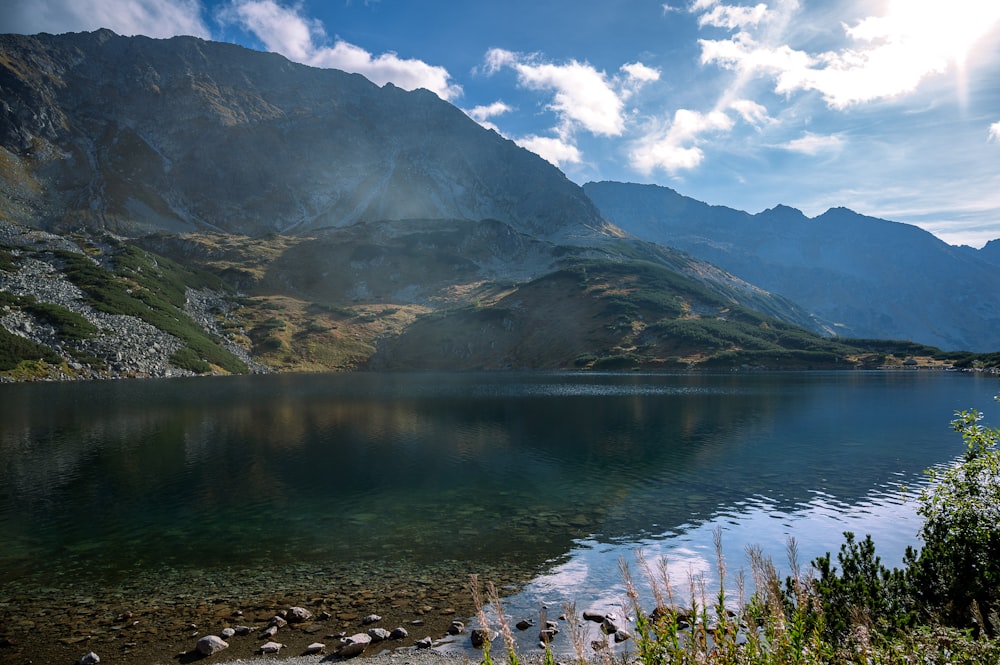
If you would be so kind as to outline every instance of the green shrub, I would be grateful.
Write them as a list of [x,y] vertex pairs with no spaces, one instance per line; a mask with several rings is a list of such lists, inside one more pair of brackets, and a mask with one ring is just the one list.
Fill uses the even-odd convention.
[[15,369],[22,361],[41,360],[51,363],[61,363],[60,357],[48,347],[11,333],[0,326],[0,371],[7,371]]
[[905,574],[900,569],[887,569],[875,554],[875,545],[869,534],[859,543],[852,532],[845,532],[845,543],[841,545],[837,559],[841,568],[840,572],[832,565],[829,553],[816,559],[813,564],[819,575],[815,587],[824,609],[825,637],[831,644],[840,645],[847,643],[854,626],[861,624],[868,630],[877,630],[882,634],[894,634],[913,623],[912,603]]
[[0,269],[9,272],[16,272],[18,269],[17,259],[7,248],[0,248]]
[[979,425],[983,413],[976,411],[960,411],[952,424],[955,431],[961,434],[966,447],[961,463],[941,469],[929,469],[931,485],[921,493],[918,512],[924,519],[920,534],[923,544],[919,554],[911,552],[908,560],[915,598],[924,620],[938,619],[951,627],[984,630],[995,635],[1000,626],[992,625],[1000,611],[1000,450],[1000,430]]
[[31,313],[54,326],[61,337],[72,340],[82,340],[94,337],[99,330],[81,315],[57,304],[36,302],[32,297],[23,297],[22,302],[22,309]]
[[197,353],[188,347],[183,347],[170,356],[171,363],[177,367],[191,371],[200,374],[208,373],[212,371],[210,364],[201,359]]

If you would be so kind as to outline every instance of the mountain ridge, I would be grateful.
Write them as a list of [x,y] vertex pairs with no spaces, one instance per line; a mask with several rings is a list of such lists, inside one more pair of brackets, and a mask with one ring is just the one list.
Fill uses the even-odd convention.
[[[0,35],[0,333],[0,375],[11,377],[171,376],[179,374],[376,369],[532,369],[847,368],[899,363],[907,356],[935,357],[937,351],[913,344],[881,344],[872,351],[818,335],[825,325],[794,301],[682,250],[627,234],[606,219],[584,191],[554,166],[477,123],[430,92],[376,86],[358,75],[297,65],[280,56],[192,38],[127,38],[104,31],[63,35]],[[791,209],[775,208],[774,217],[795,217]]]
[[427,217],[505,220],[537,235],[558,235],[568,227],[600,235],[603,219],[579,188],[538,156],[481,127],[458,109],[425,90],[407,92],[388,84],[380,88],[359,75],[295,64],[281,56],[187,36],[163,40],[121,37],[103,30],[65,35],[0,36],[0,88],[5,92],[0,128],[8,168],[17,167],[24,186],[8,192],[17,204],[4,210],[14,222],[43,218],[50,227],[60,218],[126,229],[145,218],[146,226],[177,231],[216,230],[257,235],[270,232],[293,233],[363,221]]
[[796,209],[781,205],[755,214],[704,203],[657,185],[603,182],[584,184],[584,189],[610,222],[637,236],[684,250],[765,289],[783,295],[816,315],[830,331],[848,337],[910,339],[942,348],[989,351],[1000,348],[1000,301],[994,285],[1000,282],[997,264],[987,260],[989,253],[976,254],[948,244],[916,226],[862,215],[844,207],[835,207],[811,219]]

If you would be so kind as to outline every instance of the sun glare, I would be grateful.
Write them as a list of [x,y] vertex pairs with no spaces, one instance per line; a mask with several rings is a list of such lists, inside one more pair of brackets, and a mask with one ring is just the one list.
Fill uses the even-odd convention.
[[869,42],[875,48],[867,53],[871,62],[881,61],[883,73],[899,80],[911,79],[918,80],[926,73],[933,72],[943,73],[954,66],[957,88],[961,103],[965,105],[965,73],[968,55],[972,49],[1000,20],[1000,2],[993,0],[893,0],[884,15],[868,17],[849,29],[848,34],[856,40]]

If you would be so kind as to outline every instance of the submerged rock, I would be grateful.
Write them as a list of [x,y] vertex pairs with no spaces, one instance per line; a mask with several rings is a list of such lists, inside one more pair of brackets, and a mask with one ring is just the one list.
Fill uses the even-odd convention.
[[97,665],[100,661],[100,657],[94,652],[89,652],[79,659],[78,665]]
[[303,653],[306,655],[317,654],[323,652],[327,646],[325,644],[316,642],[311,644],[307,646]]
[[376,614],[371,614],[366,616],[362,620],[362,624],[367,625],[381,621],[382,617]]

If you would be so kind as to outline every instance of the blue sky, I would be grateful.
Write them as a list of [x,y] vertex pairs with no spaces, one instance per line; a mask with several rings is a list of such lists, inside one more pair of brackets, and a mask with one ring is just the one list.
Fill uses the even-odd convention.
[[703,201],[756,212],[782,203],[816,216],[833,206],[847,206],[861,213],[919,225],[952,244],[980,245],[1000,236],[1000,3],[995,0],[670,0],[664,1],[508,0],[504,2],[416,0],[6,0],[0,12],[0,32],[68,32],[108,27],[120,34],[164,37],[185,33],[279,53],[297,62],[361,73],[377,83],[429,88],[479,121],[558,165],[573,181],[608,180],[662,184]]

